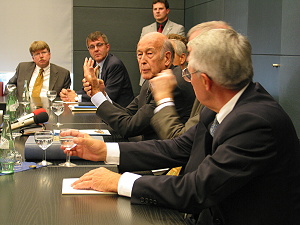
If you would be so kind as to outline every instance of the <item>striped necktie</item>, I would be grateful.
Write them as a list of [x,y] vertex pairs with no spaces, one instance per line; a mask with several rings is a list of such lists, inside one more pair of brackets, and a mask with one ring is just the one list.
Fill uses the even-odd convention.
[[41,68],[34,84],[34,86],[32,92],[32,97],[39,97],[40,95],[41,90],[43,85],[43,74],[44,70]]
[[214,135],[214,134],[216,130],[219,125],[219,121],[218,123],[216,116],[210,128],[210,133],[213,137]]

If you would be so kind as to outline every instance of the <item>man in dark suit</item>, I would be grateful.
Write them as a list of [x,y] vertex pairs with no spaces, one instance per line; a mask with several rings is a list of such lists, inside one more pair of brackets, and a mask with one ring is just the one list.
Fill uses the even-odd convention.
[[[189,61],[189,74],[184,74],[187,80],[192,83],[197,99],[206,106],[201,112],[201,119],[199,123],[180,136],[171,140],[149,141],[134,143],[106,143],[92,139],[89,135],[76,132],[72,132],[78,137],[73,139],[77,146],[71,154],[91,160],[104,160],[108,163],[115,163],[119,165],[119,169],[122,174],[114,173],[102,167],[91,171],[86,174],[73,184],[73,188],[90,188],[101,191],[114,191],[121,195],[130,197],[133,204],[154,205],[176,209],[191,214],[187,217],[196,224],[259,225],[295,225],[300,223],[300,154],[299,141],[294,127],[291,120],[281,107],[260,84],[252,82],[253,72],[251,57],[251,45],[245,37],[229,29],[212,29],[199,35],[189,42],[188,46],[190,50]],[[158,168],[165,166],[183,166],[185,171],[179,176],[145,176],[124,172]]]
[[[50,62],[51,55],[50,48],[46,42],[42,41],[34,41],[31,45],[29,49],[31,55],[33,60],[32,62],[22,62],[17,66],[15,75],[8,81],[8,84],[15,84],[17,87],[17,95],[19,99],[21,98],[23,93],[24,85],[25,80],[27,80],[29,85],[29,91],[31,96],[36,79],[38,76],[40,69],[43,69],[43,77],[42,86],[41,90],[39,94],[40,97],[47,97],[46,93],[49,90],[54,90],[58,93],[64,88],[69,88],[71,84],[70,72],[64,68],[51,63]],[[38,97],[37,95],[33,97]]]
[[[109,53],[110,47],[107,36],[103,32],[96,31],[89,34],[86,40],[86,44],[90,54],[93,59],[94,59],[95,63],[94,65],[98,78],[103,80],[105,85],[105,90],[113,101],[125,107],[132,101],[134,97],[131,82],[126,68],[122,61],[113,54]],[[69,89],[67,90],[63,90],[60,94],[62,100],[67,102],[71,102],[78,101],[78,96],[82,97],[80,101],[87,102],[91,101],[90,97],[82,90],[76,92]]]
[[[146,80],[143,85],[139,94],[126,108],[121,107],[110,100],[110,95],[98,86],[92,85],[91,93],[92,97],[92,102],[98,107],[96,114],[116,131],[125,138],[138,136],[142,135],[142,140],[157,139],[157,136],[150,124],[150,120],[153,115],[153,111],[155,107],[155,103],[152,97],[151,91],[148,80],[151,79],[163,70],[172,69],[177,81],[177,86],[173,92],[174,96],[174,103],[177,111],[180,117],[180,120],[184,122],[188,119],[195,96],[191,85],[185,81],[181,76],[181,71],[180,67],[172,65],[174,50],[170,42],[165,35],[157,32],[153,32],[148,34],[141,38],[137,46],[137,57],[141,76]],[[85,77],[89,80],[88,76],[94,73],[92,66],[93,64],[92,60],[85,60]],[[89,83],[87,81],[85,90],[90,91]],[[98,84],[96,79],[96,85]]]

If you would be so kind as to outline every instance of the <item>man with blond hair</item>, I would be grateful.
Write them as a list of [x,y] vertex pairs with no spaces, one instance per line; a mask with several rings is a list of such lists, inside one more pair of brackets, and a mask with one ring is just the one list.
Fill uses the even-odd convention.
[[[49,45],[43,41],[34,41],[31,45],[29,49],[33,62],[22,62],[17,66],[15,75],[8,81],[8,84],[15,84],[17,87],[17,95],[19,99],[21,98],[23,93],[25,79],[28,81],[30,95],[34,97],[47,97],[47,90],[55,90],[58,95],[63,88],[69,88],[71,84],[70,72],[66,69],[51,63],[50,62],[51,54]],[[34,91],[35,87],[36,89],[35,83],[39,78],[41,83],[41,88],[39,92]]]

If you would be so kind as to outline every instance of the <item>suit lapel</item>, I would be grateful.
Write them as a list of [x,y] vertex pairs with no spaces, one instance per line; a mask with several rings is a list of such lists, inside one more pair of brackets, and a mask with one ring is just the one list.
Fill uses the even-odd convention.
[[164,28],[162,33],[165,35],[169,34],[172,29],[173,25],[170,21],[171,20],[168,20]]
[[49,86],[49,90],[53,90],[55,84],[58,78],[58,72],[54,66],[52,65],[54,64],[50,64],[50,73]]

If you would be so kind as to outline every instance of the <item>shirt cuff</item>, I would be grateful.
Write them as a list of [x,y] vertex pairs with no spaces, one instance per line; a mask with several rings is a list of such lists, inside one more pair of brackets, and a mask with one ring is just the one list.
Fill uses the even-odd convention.
[[107,94],[105,97],[104,94],[101,92],[99,92],[97,93],[91,97],[91,102],[98,108],[103,102],[107,100],[111,102],[109,103],[112,103],[112,101]]
[[119,144],[117,143],[106,143],[107,150],[107,154],[105,163],[108,164],[112,164],[119,165],[120,161],[120,153]]
[[154,114],[158,112],[162,109],[167,106],[175,106],[174,102],[167,102],[163,103],[158,106],[154,109]]
[[121,175],[121,176],[118,183],[118,194],[123,196],[130,197],[131,197],[132,193],[132,189],[135,181],[136,180],[142,176],[132,173],[126,172]]

